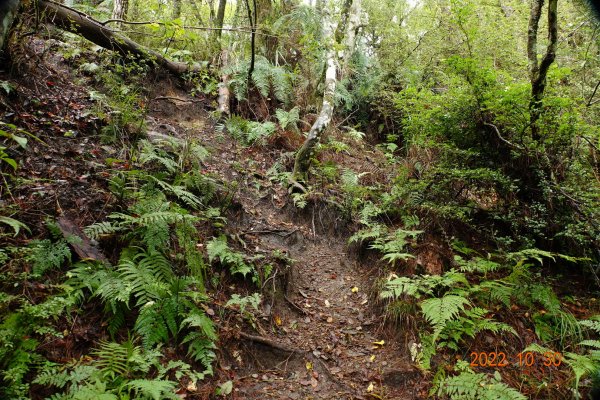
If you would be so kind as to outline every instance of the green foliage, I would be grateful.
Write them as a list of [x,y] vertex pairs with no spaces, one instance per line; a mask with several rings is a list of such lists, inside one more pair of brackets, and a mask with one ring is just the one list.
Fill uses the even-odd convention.
[[13,218],[8,217],[4,216],[0,216],[0,224],[4,224],[10,226],[13,230],[16,237],[19,233],[21,228],[23,228],[28,231],[30,231],[28,227],[23,223]]
[[123,343],[109,342],[101,342],[93,354],[96,358],[89,365],[81,364],[77,362],[70,363],[63,367],[47,364],[34,380],[36,384],[47,386],[53,386],[65,392],[52,398],[75,400],[80,399],[119,399],[123,398],[160,400],[165,399],[177,399],[175,392],[178,383],[160,378],[148,379],[147,375],[153,367],[155,369],[159,366],[160,352],[154,350],[146,352],[128,341]]
[[[252,83],[263,97],[267,98],[273,96],[280,102],[287,105],[291,99],[293,74],[289,73],[284,67],[272,65],[266,57],[260,55],[256,57],[254,70],[251,77]],[[247,99],[249,89],[248,86],[248,80],[249,60],[244,60],[227,68],[225,73],[230,74],[231,78],[229,82],[232,91],[239,101]]]
[[465,305],[469,304],[469,300],[461,296],[453,295],[446,295],[441,298],[433,298],[425,300],[421,303],[421,306],[424,318],[434,327],[433,338],[434,342],[446,326],[448,322],[457,318],[461,311],[464,311]]
[[524,400],[527,398],[516,390],[501,382],[501,376],[497,371],[493,377],[480,373],[476,373],[465,367],[466,371],[461,372],[459,375],[444,378],[438,385],[437,396],[446,395],[451,399],[472,400]]
[[226,119],[223,125],[217,127],[221,130],[225,130],[233,137],[241,142],[245,145],[251,145],[256,143],[263,144],[267,138],[274,134],[276,129],[276,125],[270,121],[264,122],[248,121],[236,115],[233,115]]
[[245,256],[241,253],[233,251],[228,247],[226,236],[220,236],[211,239],[206,246],[209,259],[209,263],[218,260],[223,265],[228,267],[231,274],[240,274],[245,277],[249,273],[254,273],[255,271],[254,267],[250,264],[246,262]]
[[297,132],[299,127],[297,125],[300,120],[300,116],[299,113],[300,111],[298,107],[293,107],[291,110],[287,111],[280,109],[276,109],[276,117],[278,121],[280,126],[283,130],[290,129]]

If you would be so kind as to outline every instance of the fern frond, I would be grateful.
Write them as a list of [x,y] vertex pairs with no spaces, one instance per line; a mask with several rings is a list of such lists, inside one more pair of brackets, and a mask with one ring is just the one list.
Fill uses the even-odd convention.
[[443,393],[449,396],[452,400],[456,399],[465,400],[526,400],[527,398],[519,392],[496,379],[489,379],[486,375],[468,372],[464,372],[459,375],[452,377],[446,379],[442,387]]
[[594,331],[595,332],[599,334],[600,334],[600,320],[598,319],[586,319],[588,320],[584,320],[578,321],[579,324],[584,327]]
[[513,295],[515,290],[514,285],[507,282],[503,282],[498,280],[491,280],[489,281],[484,281],[471,289],[471,292],[485,298],[490,301],[501,303],[507,307],[510,307],[511,303],[511,298]]
[[123,228],[117,224],[114,224],[108,221],[102,221],[104,222],[95,223],[83,229],[85,234],[92,239],[99,239],[101,236],[113,234],[122,230]]
[[434,340],[439,336],[448,322],[457,318],[460,312],[464,310],[466,305],[470,303],[469,300],[464,297],[455,295],[447,295],[441,298],[433,298],[425,300],[421,303],[422,312],[426,320],[433,326],[434,330],[433,336]]
[[140,308],[139,314],[134,326],[134,330],[142,337],[144,348],[149,349],[159,343],[167,342],[169,338],[169,329],[162,314],[160,306],[153,302],[149,302]]
[[109,376],[113,378],[117,376],[125,376],[129,370],[128,362],[130,354],[127,348],[120,343],[101,341],[98,348],[91,352],[97,358],[94,363],[95,366],[100,369],[105,376]]
[[121,278],[131,286],[130,290],[137,299],[137,305],[141,305],[161,298],[168,289],[168,284],[174,277],[170,262],[166,257],[157,251],[151,251],[147,252],[141,252],[136,254],[132,257],[125,253],[122,257],[119,264],[118,269]]
[[139,399],[148,399],[157,400],[172,399],[177,400],[181,398],[176,395],[175,391],[177,387],[177,383],[169,380],[160,380],[156,379],[152,380],[145,379],[129,380],[124,386],[135,393],[134,398]]

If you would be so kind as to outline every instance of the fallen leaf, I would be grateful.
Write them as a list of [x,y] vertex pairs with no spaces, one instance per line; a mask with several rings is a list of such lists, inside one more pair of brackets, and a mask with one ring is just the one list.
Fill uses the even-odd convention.
[[190,381],[187,385],[186,387],[187,391],[194,392],[198,389],[197,388],[196,382],[192,381]]
[[351,289],[352,293],[358,293],[359,290],[358,287],[355,286]]
[[233,381],[229,380],[219,386],[216,390],[216,394],[221,396],[225,396],[229,395],[232,391],[233,387]]
[[371,361],[369,362],[374,362],[374,361],[376,357],[375,355],[372,355],[369,360]]
[[313,366],[312,362],[306,362],[306,369],[310,371],[311,370],[313,369]]
[[277,326],[281,326],[282,324],[282,320],[280,316],[279,315],[275,315],[274,319],[275,323]]
[[371,382],[367,388],[367,392],[369,393],[373,392],[374,388],[374,384]]
[[325,300],[325,305],[326,307],[330,307],[331,305],[329,301],[327,300]]
[[385,343],[385,341],[383,340],[379,340],[381,341],[371,342],[375,345],[379,346],[383,346]]

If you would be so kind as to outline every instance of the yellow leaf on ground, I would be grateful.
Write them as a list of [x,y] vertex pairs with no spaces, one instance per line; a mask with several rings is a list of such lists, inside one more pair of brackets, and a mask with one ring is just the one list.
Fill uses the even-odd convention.
[[368,393],[373,392],[374,388],[374,384],[371,382],[367,388],[367,391]]
[[310,371],[311,370],[313,369],[313,364],[311,362],[307,362],[306,365],[306,369]]
[[351,289],[352,293],[357,293],[359,291],[358,287],[354,286],[356,287],[354,287]]
[[371,342],[375,345],[379,346],[383,346],[385,343],[385,341],[384,340],[380,340],[380,341]]

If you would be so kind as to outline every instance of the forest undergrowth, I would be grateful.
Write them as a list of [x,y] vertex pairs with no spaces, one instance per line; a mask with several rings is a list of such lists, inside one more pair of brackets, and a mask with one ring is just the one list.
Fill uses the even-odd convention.
[[[273,7],[261,13],[247,3],[252,37],[257,20],[273,34],[258,37],[259,49],[237,46],[237,32],[222,39],[198,34],[180,20],[142,25],[131,36],[152,49],[159,46],[156,37],[171,37],[162,54],[182,62],[216,53],[213,46],[230,43],[228,63],[174,75],[139,57],[126,58],[52,27],[15,42],[30,22],[23,17],[9,42],[6,67],[0,69],[0,239],[0,397],[10,399],[322,398],[327,399],[542,399],[595,398],[600,382],[600,306],[598,302],[598,107],[595,100],[598,60],[588,55],[598,39],[572,6],[563,11],[570,22],[561,32],[568,48],[555,50],[565,61],[545,71],[541,93],[535,83],[552,48],[552,22],[541,28],[549,30],[547,53],[522,60],[504,48],[496,54],[489,45],[511,40],[537,52],[541,47],[530,36],[494,37],[492,31],[517,27],[528,8],[513,2],[505,19],[496,19],[470,1],[432,2],[423,7],[365,2],[372,36],[352,16],[362,4],[354,0],[332,8],[343,17],[335,30],[327,28],[328,12],[303,5]],[[389,14],[405,15],[406,24],[385,25]],[[81,10],[99,19],[107,14],[101,7]],[[463,38],[441,45],[448,32],[460,32]],[[224,17],[239,22],[241,10],[228,10]],[[307,164],[297,155],[312,145]],[[398,38],[418,45],[398,49]],[[222,108],[223,87],[228,89],[227,109]],[[339,72],[332,82],[330,60]],[[482,17],[498,25],[480,24]]]

